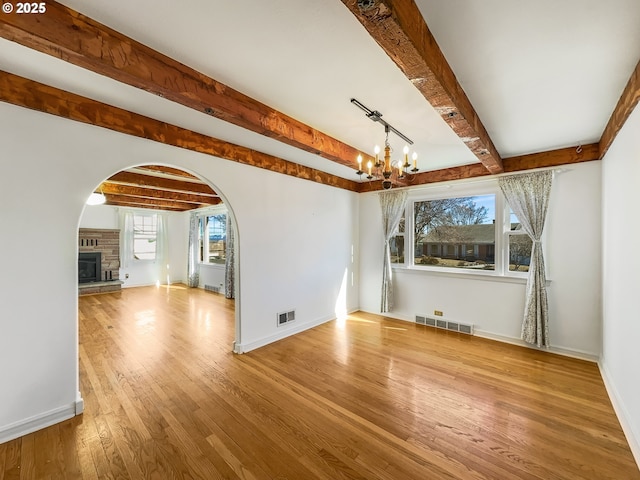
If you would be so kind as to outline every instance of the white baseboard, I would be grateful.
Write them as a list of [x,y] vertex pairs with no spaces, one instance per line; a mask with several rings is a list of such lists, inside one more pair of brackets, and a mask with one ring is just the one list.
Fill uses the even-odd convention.
[[277,341],[302,332],[320,325],[335,319],[334,315],[326,318],[321,318],[314,321],[296,324],[289,325],[285,327],[281,327],[275,334],[245,343],[234,343],[234,353],[240,354],[248,352]]
[[51,411],[25,419],[21,421],[10,424],[0,429],[0,444],[20,437],[63,421],[73,417],[77,414],[78,401],[76,401],[66,406],[60,407]]
[[640,469],[640,432],[634,432],[632,424],[629,420],[630,416],[626,409],[614,384],[611,380],[608,370],[600,358],[598,364],[603,381],[615,412],[620,423],[628,443],[639,469]]
[[[548,348],[539,348],[535,345],[531,345],[523,341],[519,338],[502,335],[474,328],[474,336],[485,338],[528,348],[557,354],[573,358],[590,361],[595,363],[598,362],[599,355],[588,352],[555,346]],[[361,311],[377,315],[381,315],[393,319],[415,323],[415,319],[406,317],[389,312],[385,313],[370,311],[361,309]]]
[[540,348],[534,345],[529,344],[518,338],[500,335],[490,332],[474,329],[474,335],[485,338],[524,347],[540,351],[552,353],[568,357],[589,361],[595,363],[597,363],[599,359],[598,355],[588,352],[556,346],[552,346],[548,348]]

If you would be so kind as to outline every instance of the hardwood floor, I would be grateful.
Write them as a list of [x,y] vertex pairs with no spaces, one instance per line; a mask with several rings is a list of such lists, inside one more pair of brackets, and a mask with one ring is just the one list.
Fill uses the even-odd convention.
[[232,354],[233,302],[201,290],[176,286],[127,289],[122,292],[80,297],[80,374],[85,414],[0,446],[0,479],[117,479],[140,478],[169,479],[421,479],[598,479],[632,480],[640,477],[595,364],[361,313],[322,326],[241,356]]

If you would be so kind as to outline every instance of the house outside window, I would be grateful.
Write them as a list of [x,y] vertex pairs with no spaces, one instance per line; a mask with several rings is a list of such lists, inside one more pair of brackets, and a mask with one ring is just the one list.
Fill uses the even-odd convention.
[[531,239],[522,228],[521,224],[518,221],[514,213],[510,211],[510,229],[507,235],[507,246],[509,270],[513,272],[528,272],[533,244]]
[[412,219],[413,223],[413,265],[422,265],[440,268],[495,270],[495,249],[496,237],[495,214],[495,194],[480,195],[413,201]]
[[400,226],[390,242],[392,262],[396,268],[406,268],[415,270],[456,272],[462,274],[481,274],[493,276],[526,276],[530,259],[532,243],[527,234],[523,231],[517,218],[510,210],[495,180],[489,180],[472,186],[456,185],[457,193],[446,197],[437,188],[411,191]]
[[150,260],[152,261],[156,259],[157,233],[157,227],[158,223],[157,214],[133,214],[133,258],[137,260]]

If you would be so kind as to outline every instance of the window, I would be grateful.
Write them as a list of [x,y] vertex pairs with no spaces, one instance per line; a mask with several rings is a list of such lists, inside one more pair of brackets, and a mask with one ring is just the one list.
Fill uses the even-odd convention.
[[202,216],[199,220],[200,232],[199,238],[200,252],[200,260],[202,263],[219,264],[224,264],[226,260],[226,213]]
[[404,264],[405,260],[404,244],[405,238],[404,231],[405,233],[405,219],[403,214],[398,227],[396,233],[390,240],[390,244],[391,264]]
[[413,202],[413,264],[442,268],[484,270],[495,270],[495,254],[496,234],[495,213],[496,209],[495,194],[459,197],[417,201]]
[[482,274],[496,276],[525,276],[529,269],[532,241],[522,229],[518,219],[510,210],[495,180],[490,180],[467,186],[463,185],[452,187],[459,193],[448,196],[442,195],[442,190],[437,188],[417,190],[411,192],[400,224],[390,243],[391,259],[395,267],[403,267],[417,270],[457,272],[463,274]]
[[523,229],[516,216],[511,210],[510,212],[510,228],[507,234],[507,246],[509,271],[516,272],[528,272],[533,244],[532,240]]
[[156,256],[157,234],[157,214],[150,215],[146,214],[133,214],[133,258],[139,260],[155,260]]

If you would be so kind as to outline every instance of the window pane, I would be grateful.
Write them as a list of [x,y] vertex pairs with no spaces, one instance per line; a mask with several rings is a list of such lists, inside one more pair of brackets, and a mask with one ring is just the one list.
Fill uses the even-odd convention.
[[154,260],[156,256],[157,222],[157,215],[134,215],[134,227],[133,250],[134,258],[141,260]]
[[529,266],[533,242],[527,234],[523,232],[522,234],[512,234],[508,235],[509,243],[508,247],[509,249],[509,271],[517,271],[526,272],[529,270]]
[[391,264],[401,264],[405,262],[404,255],[404,242],[405,238],[404,235],[398,235],[391,238],[390,242]]
[[199,261],[202,262],[206,260],[204,252],[205,246],[205,222],[204,218],[198,218],[198,243]]
[[207,216],[208,249],[208,256],[207,261],[210,263],[225,263],[226,253],[226,214]]
[[495,195],[474,196],[453,198],[416,202],[414,206],[414,264],[450,268],[458,268],[480,270],[495,270]]
[[516,214],[510,209],[509,210],[510,226],[510,230],[513,231],[520,231],[522,230],[522,226]]
[[403,214],[399,223],[395,236],[391,237],[390,244],[391,264],[403,264],[405,260],[404,247],[405,238],[404,234],[405,230],[405,215]]

